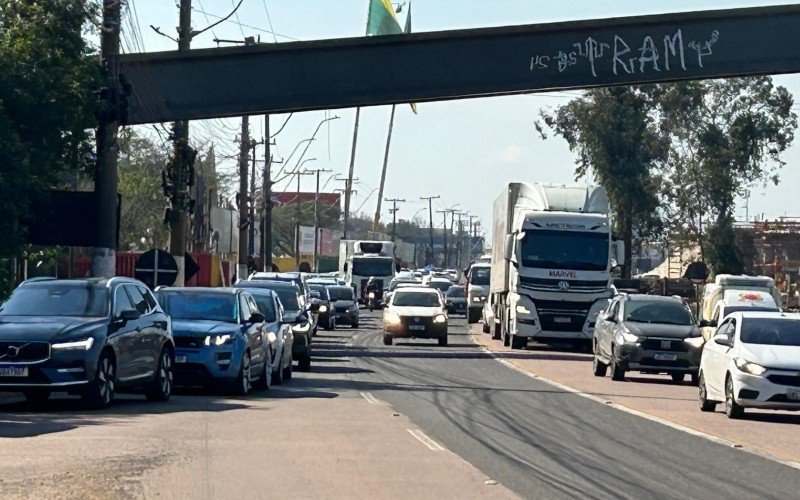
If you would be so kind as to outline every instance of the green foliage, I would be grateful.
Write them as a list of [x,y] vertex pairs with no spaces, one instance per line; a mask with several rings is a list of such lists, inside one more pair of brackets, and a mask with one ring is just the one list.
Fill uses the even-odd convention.
[[591,173],[599,183],[607,189],[610,201],[614,209],[617,228],[626,246],[626,263],[623,269],[623,277],[630,277],[631,250],[635,229],[652,229],[658,226],[656,218],[658,179],[654,174],[659,163],[666,157],[666,145],[650,112],[650,101],[647,94],[634,87],[617,87],[589,90],[583,98],[574,100],[559,108],[552,114],[543,113],[542,117],[548,126],[567,141],[572,151],[577,153],[576,179]]
[[83,35],[91,28],[90,22],[95,14],[93,3],[87,0],[0,0],[0,132],[0,212],[3,216],[0,220],[0,258],[18,254],[26,238],[20,221],[28,211],[32,201],[42,196],[46,190],[63,183],[66,174],[89,169],[93,166],[89,129],[94,126],[95,91],[98,87],[99,67]]
[[785,88],[774,85],[770,76],[684,83],[655,87],[652,93],[662,132],[669,138],[671,146],[663,186],[665,204],[663,214],[665,222],[674,241],[689,245],[700,244],[704,255],[717,273],[741,268],[742,264],[733,250],[735,246],[732,224],[736,196],[754,184],[772,181],[778,183],[778,171],[784,164],[780,156],[792,144],[798,117],[792,112],[793,98]]
[[120,225],[120,249],[137,249],[165,248],[169,238],[169,232],[164,222],[164,208],[166,204],[161,185],[161,172],[167,160],[169,152],[144,135],[138,134],[128,127],[120,131],[119,138],[120,153],[119,158],[119,181],[118,188],[122,198]]

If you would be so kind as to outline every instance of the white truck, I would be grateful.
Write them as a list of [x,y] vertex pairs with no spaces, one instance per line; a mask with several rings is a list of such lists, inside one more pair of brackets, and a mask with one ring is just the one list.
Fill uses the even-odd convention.
[[484,305],[489,294],[490,276],[492,267],[490,262],[482,262],[478,261],[470,266],[466,278],[466,295],[468,308],[467,317],[468,323],[475,323],[480,319]]
[[369,279],[373,277],[377,279],[381,289],[388,287],[390,281],[395,276],[396,268],[394,242],[384,241],[350,240],[341,240],[339,258],[340,262],[339,267],[340,276],[346,281],[347,285],[353,287],[358,300],[363,302],[363,292]]
[[489,301],[493,314],[495,334],[514,349],[525,348],[529,339],[545,341],[570,340],[591,341],[597,314],[606,307],[612,295],[611,269],[624,261],[623,243],[613,241],[609,202],[605,188],[589,186],[560,186],[526,183],[510,183],[494,203],[493,234]]

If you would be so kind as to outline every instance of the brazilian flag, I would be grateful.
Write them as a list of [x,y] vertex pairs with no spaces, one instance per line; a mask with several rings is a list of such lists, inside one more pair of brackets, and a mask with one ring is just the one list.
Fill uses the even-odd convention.
[[395,14],[394,10],[389,0],[370,0],[366,34],[374,36],[385,35],[402,34],[403,30],[400,26]]

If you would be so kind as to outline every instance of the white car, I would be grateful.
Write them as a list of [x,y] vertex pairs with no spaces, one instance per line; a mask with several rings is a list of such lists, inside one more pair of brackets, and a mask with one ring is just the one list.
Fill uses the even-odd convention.
[[724,403],[729,418],[742,418],[745,408],[756,408],[782,410],[800,410],[800,315],[772,312],[734,312],[725,318],[710,341],[706,343],[702,354],[699,379],[700,402],[702,411],[714,411],[718,403]]
[[400,288],[395,290],[387,307],[384,311],[384,345],[392,345],[394,338],[416,338],[437,339],[440,346],[448,346],[448,319],[441,293],[432,288],[417,286]]

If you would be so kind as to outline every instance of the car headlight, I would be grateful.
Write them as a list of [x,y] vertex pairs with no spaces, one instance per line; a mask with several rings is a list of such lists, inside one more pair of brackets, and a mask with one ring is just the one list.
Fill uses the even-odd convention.
[[685,338],[684,341],[687,344],[693,347],[698,348],[704,346],[705,340],[698,332],[694,332],[697,334],[693,334]]
[[750,362],[742,358],[736,358],[734,362],[737,368],[742,371],[749,374],[759,376],[766,372],[766,368],[756,363]]
[[516,308],[516,312],[520,314],[529,315],[531,314],[531,311],[526,307],[522,305],[517,305]]
[[433,322],[437,324],[441,324],[446,323],[447,319],[447,317],[443,314],[439,314],[434,317]]
[[369,292],[368,296],[370,299],[374,299],[375,297],[375,293],[373,292]]
[[621,330],[620,335],[625,343],[633,344],[638,343],[640,339],[629,331],[625,329]]
[[292,326],[292,328],[291,328],[293,332],[304,333],[308,332],[310,329],[310,322],[305,322],[307,323],[297,324]]
[[351,311],[356,311],[358,310],[358,306],[356,304],[352,304],[349,309]]
[[327,312],[327,306],[323,305],[320,305],[318,312],[323,313]]
[[204,341],[204,345],[207,346],[213,345],[218,346],[223,345],[231,341],[234,337],[230,334],[224,334],[222,335],[206,336]]
[[56,343],[52,344],[51,348],[54,350],[84,350],[86,351],[90,350],[94,342],[94,338],[90,337],[83,340],[70,342]]
[[388,311],[384,316],[384,323],[392,325],[396,325],[401,323],[401,319],[399,315],[395,312],[391,311]]

